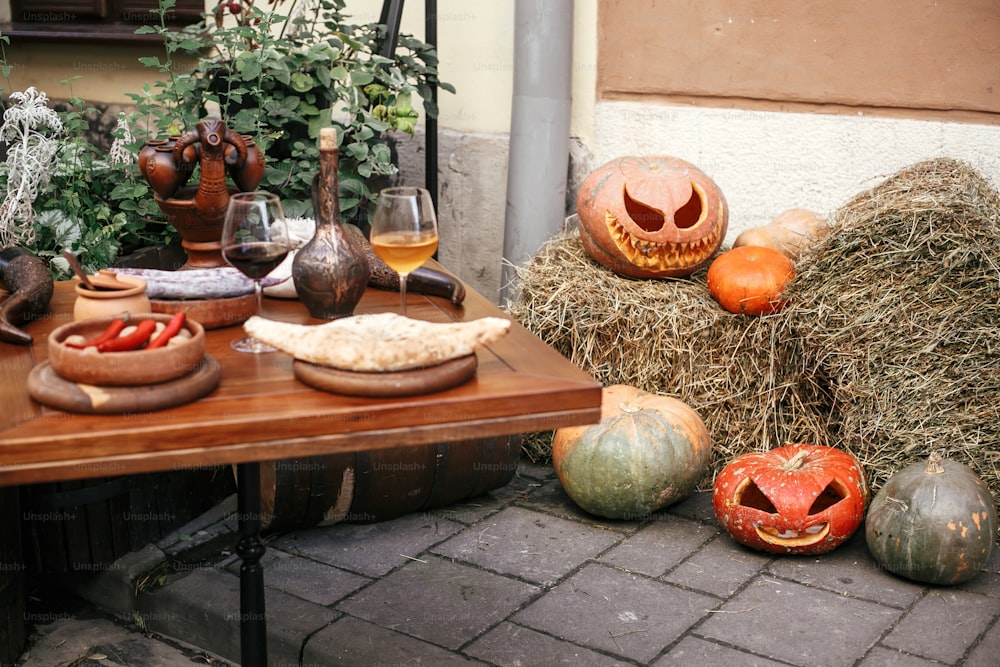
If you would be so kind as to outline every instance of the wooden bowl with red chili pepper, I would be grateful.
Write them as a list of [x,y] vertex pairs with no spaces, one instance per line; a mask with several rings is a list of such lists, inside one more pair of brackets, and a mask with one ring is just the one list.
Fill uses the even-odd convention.
[[154,384],[176,379],[193,371],[205,354],[205,331],[201,324],[187,317],[185,313],[171,314],[144,313],[120,318],[100,318],[80,320],[60,326],[51,333],[48,339],[48,359],[57,374],[70,381],[101,386],[130,386]]

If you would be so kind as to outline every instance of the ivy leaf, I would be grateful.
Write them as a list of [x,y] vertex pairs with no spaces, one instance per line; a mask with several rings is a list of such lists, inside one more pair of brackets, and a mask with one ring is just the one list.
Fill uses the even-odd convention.
[[303,93],[312,89],[315,87],[315,80],[311,75],[301,72],[296,72],[291,75],[290,87],[297,92]]
[[338,81],[344,82],[349,78],[348,71],[344,66],[338,66],[330,69],[330,75],[331,79]]
[[365,86],[374,81],[374,76],[370,71],[362,70],[354,70],[350,72],[350,80],[353,85],[361,87]]
[[355,142],[347,145],[346,148],[351,157],[359,161],[363,161],[367,157],[369,150],[368,145],[363,142]]

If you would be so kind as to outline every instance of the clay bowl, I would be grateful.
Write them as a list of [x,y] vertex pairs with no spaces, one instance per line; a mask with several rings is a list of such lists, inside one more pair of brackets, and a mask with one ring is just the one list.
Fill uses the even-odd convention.
[[[76,321],[60,326],[51,333],[48,339],[48,359],[57,374],[69,381],[100,386],[132,386],[153,384],[175,379],[193,371],[204,355],[205,347],[205,333],[203,325],[187,317],[185,327],[191,336],[180,343],[151,350],[142,349],[119,352],[98,352],[95,348],[77,349],[65,345],[67,337],[78,334],[89,340],[104,331],[114,318],[108,317]],[[171,319],[170,315],[149,313],[130,316],[129,322],[133,324],[146,319],[152,319],[165,324]]]
[[189,318],[196,319],[205,329],[209,330],[234,326],[242,323],[256,312],[256,295],[252,293],[245,295],[225,298],[200,300],[194,299],[179,299],[175,300],[155,299],[150,301],[152,312],[171,314],[181,311],[187,312]]
[[129,286],[123,289],[93,290],[86,287],[77,279],[74,288],[77,297],[74,303],[74,319],[79,321],[98,318],[120,316],[126,313],[151,313],[150,301],[146,294],[147,283],[140,278],[129,276],[122,276],[118,281]]

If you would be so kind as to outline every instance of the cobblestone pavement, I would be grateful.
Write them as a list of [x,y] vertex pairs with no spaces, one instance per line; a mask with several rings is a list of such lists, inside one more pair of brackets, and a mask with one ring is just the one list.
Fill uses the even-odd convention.
[[[997,665],[1000,654],[1000,554],[995,551],[987,569],[964,586],[925,587],[881,571],[869,555],[861,532],[840,548],[821,557],[773,557],[741,548],[716,524],[708,493],[699,493],[644,523],[605,521],[583,513],[566,497],[550,467],[522,463],[515,479],[505,487],[467,503],[375,524],[345,524],[290,532],[269,540],[266,560],[268,644],[271,666],[368,665],[758,665],[841,666]],[[52,666],[234,664],[239,659],[237,558],[223,548],[233,543],[232,505],[223,504],[196,529],[128,556],[93,580],[75,584],[74,590],[89,602],[80,609],[38,624],[23,667]],[[136,597],[134,581],[140,578],[154,583]],[[94,610],[96,605],[126,621],[115,623]]]

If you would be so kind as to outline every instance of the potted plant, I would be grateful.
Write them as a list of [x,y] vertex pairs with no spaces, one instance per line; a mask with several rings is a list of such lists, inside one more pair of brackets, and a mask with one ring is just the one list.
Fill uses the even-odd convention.
[[[378,53],[387,36],[386,26],[377,23],[355,24],[344,14],[345,0],[271,0],[270,9],[261,9],[251,0],[220,2],[205,22],[173,33],[163,20],[174,1],[160,0],[160,25],[140,28],[138,33],[157,33],[164,38],[165,58],[145,58],[142,63],[157,70],[164,78],[132,96],[150,139],[191,127],[209,112],[218,113],[227,126],[242,134],[252,135],[267,157],[267,171],[260,187],[280,192],[290,216],[309,212],[311,180],[318,168],[318,135],[321,127],[336,127],[340,152],[340,205],[344,219],[366,222],[375,199],[378,179],[396,172],[392,149],[393,134],[412,134],[419,115],[414,106],[415,95],[423,98],[424,112],[432,117],[438,113],[430,95],[434,85],[453,92],[454,88],[437,80],[437,55],[431,46],[408,35],[399,35],[397,52],[390,59]],[[180,56],[193,58],[193,67],[181,73],[173,66]]]
[[[22,246],[49,262],[55,279],[68,278],[72,273],[61,253],[65,248],[77,255],[86,270],[93,271],[107,266],[122,254],[139,247],[169,244],[175,235],[155,206],[148,186],[139,176],[134,153],[128,145],[133,141],[126,118],[119,118],[110,152],[101,150],[86,139],[88,108],[82,100],[72,95],[61,112],[51,108],[45,92],[30,88],[10,93],[0,130],[5,154],[0,169],[0,248]],[[0,68],[6,78],[8,70],[5,59],[0,58]]]
[[[56,278],[70,277],[69,267],[60,255],[64,248],[77,254],[86,271],[96,271],[136,248],[166,244],[179,238],[154,203],[152,191],[140,174],[134,158],[143,143],[191,128],[213,109],[235,131],[252,135],[267,155],[267,170],[260,187],[281,193],[289,216],[310,215],[310,184],[318,165],[318,134],[321,127],[336,127],[340,152],[340,203],[343,219],[366,224],[376,198],[379,178],[395,173],[391,142],[400,132],[412,134],[418,115],[412,100],[422,96],[425,114],[436,115],[430,88],[454,89],[437,81],[436,54],[428,44],[402,34],[392,59],[378,54],[387,29],[379,23],[355,25],[343,14],[344,0],[273,0],[266,11],[248,0],[219,3],[206,21],[175,32],[164,20],[175,0],[159,0],[160,24],[136,30],[163,36],[164,56],[143,58],[141,62],[159,74],[157,80],[130,94],[136,112],[120,117],[111,154],[92,145],[86,140],[88,105],[70,92],[68,105],[62,110],[51,109],[44,91],[12,93],[9,83],[4,89],[11,97],[12,119],[1,140],[7,143],[6,162],[0,162],[0,188],[7,198],[0,203],[0,246],[21,245],[49,260]],[[9,39],[0,34],[0,77],[11,71],[2,49]],[[41,160],[11,149],[15,144],[45,152]],[[194,66],[181,69],[175,65],[189,57]],[[11,186],[11,177],[22,180],[23,188]]]

